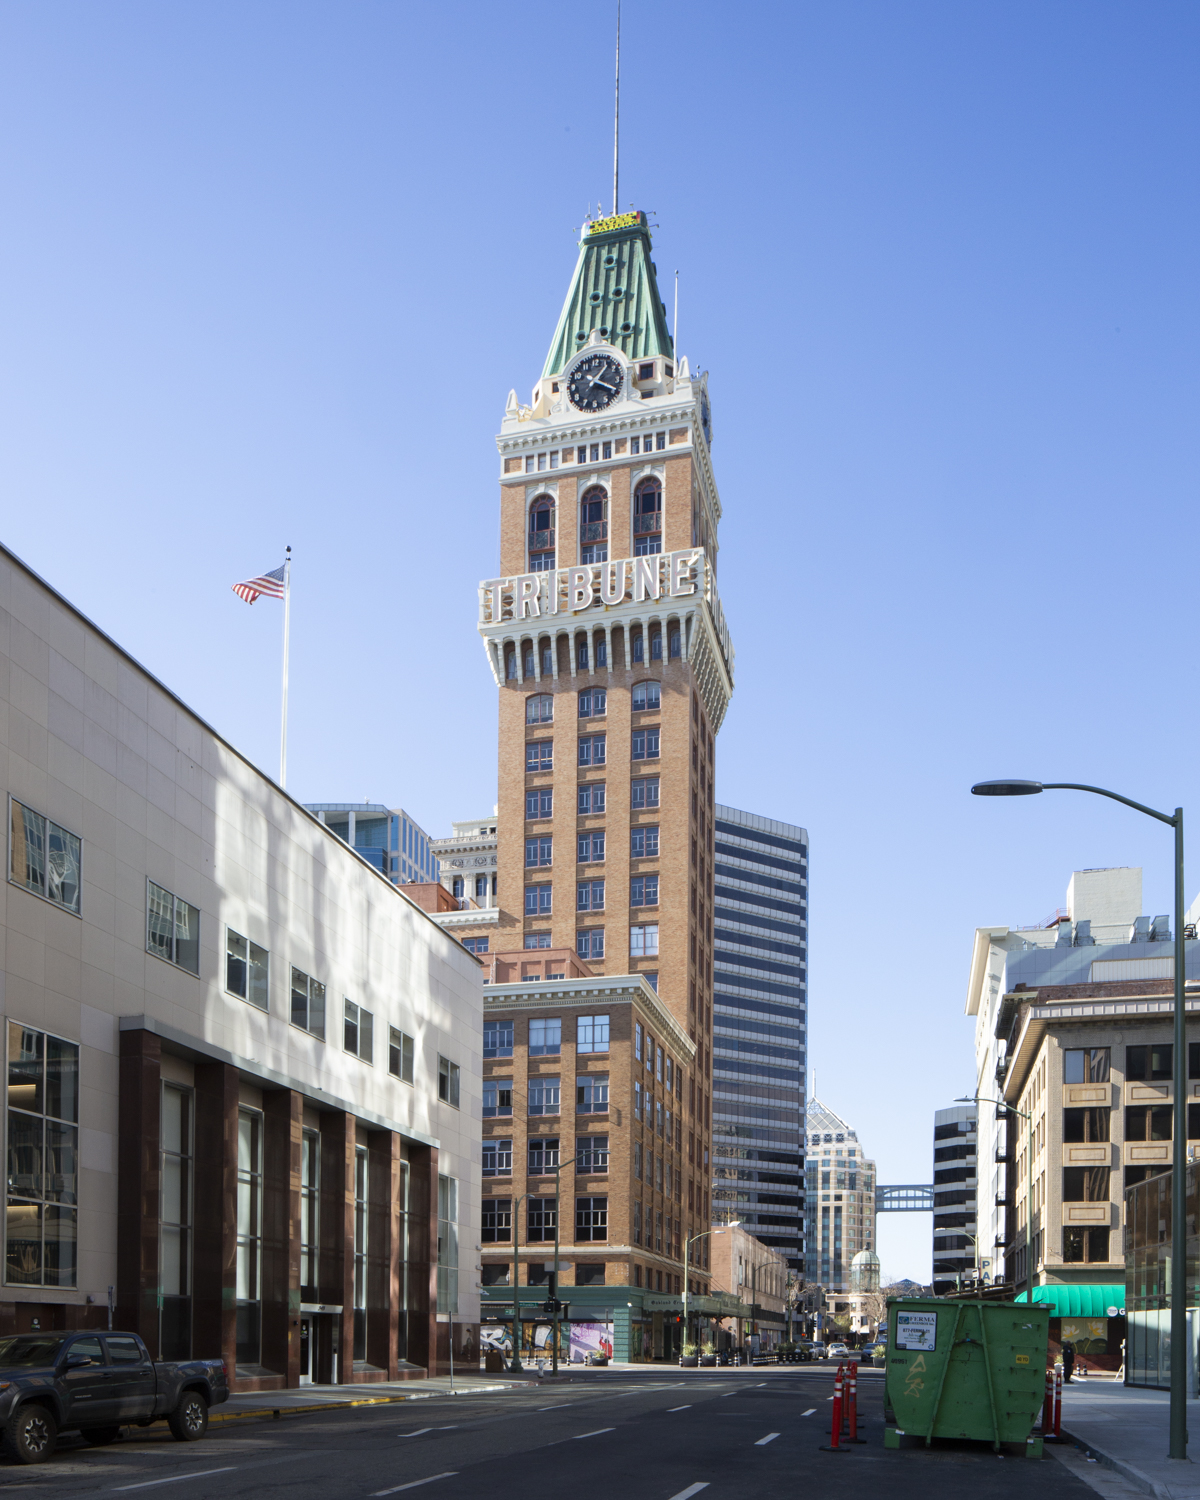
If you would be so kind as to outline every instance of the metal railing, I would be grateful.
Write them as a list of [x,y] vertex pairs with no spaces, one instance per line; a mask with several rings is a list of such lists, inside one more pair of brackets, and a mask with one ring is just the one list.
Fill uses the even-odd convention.
[[608,536],[608,521],[586,522],[581,525],[580,540],[585,543],[606,540]]
[[530,552],[549,550],[555,546],[555,532],[552,528],[547,530],[531,531],[530,536],[530,544],[529,548]]
[[660,511],[634,516],[634,535],[646,535],[661,532],[662,528],[662,518]]

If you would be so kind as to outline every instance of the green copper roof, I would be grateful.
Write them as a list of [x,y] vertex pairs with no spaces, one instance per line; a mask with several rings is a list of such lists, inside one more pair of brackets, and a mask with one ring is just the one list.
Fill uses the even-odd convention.
[[543,378],[559,373],[576,350],[582,348],[593,329],[631,359],[674,355],[665,309],[658,290],[646,215],[640,211],[592,222],[586,229],[575,271],[543,370]]

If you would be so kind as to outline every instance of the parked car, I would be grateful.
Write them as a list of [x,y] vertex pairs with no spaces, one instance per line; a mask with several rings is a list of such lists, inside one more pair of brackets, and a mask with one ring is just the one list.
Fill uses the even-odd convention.
[[196,1441],[207,1432],[209,1408],[229,1398],[226,1366],[222,1359],[153,1363],[141,1338],[131,1333],[78,1331],[9,1336],[0,1340],[0,1424],[6,1456],[25,1464],[40,1463],[52,1455],[58,1431],[78,1431],[92,1446],[111,1444],[126,1424],[145,1426],[165,1417],[176,1441]]
[[847,1358],[851,1356],[851,1351],[845,1343],[839,1341],[830,1345],[828,1349],[828,1357],[833,1358]]
[[881,1358],[885,1356],[887,1347],[886,1340],[880,1340],[863,1345],[860,1352],[864,1357]]
[[823,1341],[817,1340],[812,1343],[811,1347],[812,1351],[812,1355],[814,1359],[822,1359],[826,1358],[828,1353],[826,1345]]

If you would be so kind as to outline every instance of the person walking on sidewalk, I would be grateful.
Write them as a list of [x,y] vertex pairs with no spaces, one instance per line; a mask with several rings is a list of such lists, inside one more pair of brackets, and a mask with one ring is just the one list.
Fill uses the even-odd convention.
[[1076,1358],[1074,1344],[1068,1340],[1063,1342],[1061,1349],[1063,1365],[1063,1374],[1064,1384],[1072,1383],[1072,1375]]

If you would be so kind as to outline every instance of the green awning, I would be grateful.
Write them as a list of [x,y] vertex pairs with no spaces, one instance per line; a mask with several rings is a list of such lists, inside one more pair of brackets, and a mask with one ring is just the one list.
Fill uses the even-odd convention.
[[[1122,1284],[1077,1284],[1073,1285],[1051,1285],[1033,1288],[1033,1303],[1050,1303],[1052,1317],[1100,1318],[1108,1316],[1110,1308],[1116,1308],[1122,1316],[1125,1311],[1126,1287]],[[1028,1301],[1027,1293],[1022,1292],[1013,1299],[1017,1302]]]

